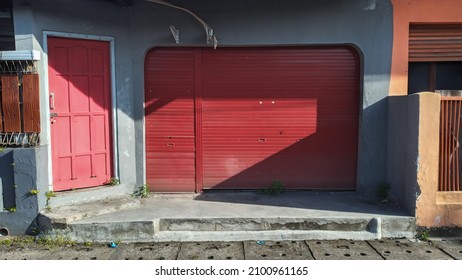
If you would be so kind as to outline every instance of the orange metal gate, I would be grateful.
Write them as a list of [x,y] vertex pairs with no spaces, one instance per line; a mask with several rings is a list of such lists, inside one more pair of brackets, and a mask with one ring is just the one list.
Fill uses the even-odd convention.
[[459,147],[460,136],[462,97],[446,97],[442,96],[441,99],[440,138],[440,149],[439,178],[439,191],[461,191],[460,182],[461,167],[460,164],[460,145]]

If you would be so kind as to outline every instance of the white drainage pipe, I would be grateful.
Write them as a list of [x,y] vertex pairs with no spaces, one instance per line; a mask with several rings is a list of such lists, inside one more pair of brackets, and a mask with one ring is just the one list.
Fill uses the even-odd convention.
[[4,227],[1,227],[0,230],[0,236],[8,236],[9,234],[8,229]]

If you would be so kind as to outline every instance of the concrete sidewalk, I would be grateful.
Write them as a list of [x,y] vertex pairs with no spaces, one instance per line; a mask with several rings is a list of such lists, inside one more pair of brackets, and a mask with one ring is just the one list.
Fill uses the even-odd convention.
[[189,243],[179,242],[157,243],[144,243],[120,244],[115,248],[111,248],[105,244],[94,244],[85,246],[81,244],[50,249],[45,246],[36,244],[14,245],[0,245],[0,260],[455,260],[462,260],[462,238],[454,238],[425,241],[421,241],[410,239],[389,239],[364,241],[342,240],[270,241],[220,242],[195,242]]
[[107,242],[119,240],[123,242],[165,242],[224,241],[269,240],[275,241],[290,240],[324,240],[328,239],[371,240],[385,238],[415,237],[415,219],[394,204],[385,204],[363,198],[354,192],[326,192],[296,191],[286,192],[276,196],[270,196],[255,192],[216,192],[197,194],[152,194],[147,198],[137,200],[129,196],[116,199],[89,202],[84,204],[54,208],[44,212],[40,219],[40,226],[43,231],[66,236],[79,242],[91,241],[96,242]]

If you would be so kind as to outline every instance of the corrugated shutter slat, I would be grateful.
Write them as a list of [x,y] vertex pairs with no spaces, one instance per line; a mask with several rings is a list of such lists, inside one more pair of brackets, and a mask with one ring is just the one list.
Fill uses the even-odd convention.
[[462,25],[458,24],[440,25],[413,24],[410,26],[409,45],[409,62],[420,62],[443,61],[462,61]]

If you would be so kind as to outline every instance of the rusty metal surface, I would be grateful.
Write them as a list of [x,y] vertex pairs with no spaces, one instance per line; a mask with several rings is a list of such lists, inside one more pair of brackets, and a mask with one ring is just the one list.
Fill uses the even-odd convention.
[[442,97],[441,100],[440,136],[440,149],[439,178],[439,191],[460,191],[460,133],[462,105],[462,97]]

